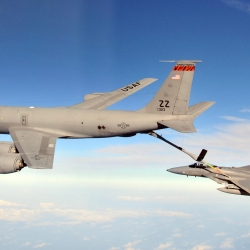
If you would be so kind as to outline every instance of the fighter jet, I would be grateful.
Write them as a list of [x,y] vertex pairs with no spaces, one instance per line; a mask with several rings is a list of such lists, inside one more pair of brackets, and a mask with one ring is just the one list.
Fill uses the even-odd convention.
[[200,163],[194,163],[194,164],[186,166],[173,168],[166,170],[172,173],[190,176],[195,176],[208,178],[218,183],[223,185],[225,187],[218,188],[217,190],[227,193],[231,194],[244,195],[250,195],[250,165],[242,167],[225,167],[217,166],[210,164],[209,165]]
[[216,189],[226,193],[232,194],[243,195],[250,195],[250,165],[245,166],[236,168],[237,167],[226,167],[218,166],[209,163],[204,160],[207,150],[203,149],[198,156],[194,154],[189,152],[183,148],[182,148],[167,140],[155,132],[151,131],[148,134],[162,140],[186,154],[196,161],[196,163],[186,166],[171,168],[167,170],[169,172],[182,175],[208,178],[218,183],[223,185],[224,187]]
[[137,111],[103,110],[107,107],[134,93],[157,80],[154,78],[146,78],[135,82],[111,92],[103,93],[94,93],[85,95],[83,102],[64,108],[5,107],[6,106],[0,106],[0,134],[10,134],[14,142],[0,142],[0,173],[4,174],[17,172],[26,166],[37,169],[51,169],[53,166],[53,162],[56,144],[57,139],[82,138],[101,138],[118,136],[123,137],[135,136],[138,133],[146,133],[149,131],[166,128],[170,128],[182,133],[197,132],[193,124],[194,119],[215,103],[213,102],[202,102],[192,106],[188,107],[189,100],[193,77],[197,60],[182,61],[177,62],[159,90],[150,102],[143,108]]

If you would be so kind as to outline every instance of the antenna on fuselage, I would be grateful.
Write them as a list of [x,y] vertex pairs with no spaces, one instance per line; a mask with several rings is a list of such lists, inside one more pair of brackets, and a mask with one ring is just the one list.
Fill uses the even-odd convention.
[[159,62],[171,62],[184,63],[188,63],[186,62],[191,63],[189,62],[193,63],[191,62],[196,63],[200,63],[203,61],[201,60],[159,60]]

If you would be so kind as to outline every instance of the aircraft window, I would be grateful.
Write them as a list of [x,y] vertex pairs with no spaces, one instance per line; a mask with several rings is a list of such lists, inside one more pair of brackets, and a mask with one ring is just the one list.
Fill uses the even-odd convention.
[[196,168],[197,167],[197,163],[195,163],[191,165],[188,166],[191,168]]
[[195,163],[191,165],[188,166],[191,168],[205,168],[205,165],[204,165],[200,163]]

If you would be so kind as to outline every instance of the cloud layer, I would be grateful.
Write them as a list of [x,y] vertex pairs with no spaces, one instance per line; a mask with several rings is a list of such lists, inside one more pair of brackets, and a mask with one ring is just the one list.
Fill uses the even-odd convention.
[[246,12],[250,14],[250,4],[245,1],[235,0],[221,0],[225,3],[231,7],[232,7],[241,11]]

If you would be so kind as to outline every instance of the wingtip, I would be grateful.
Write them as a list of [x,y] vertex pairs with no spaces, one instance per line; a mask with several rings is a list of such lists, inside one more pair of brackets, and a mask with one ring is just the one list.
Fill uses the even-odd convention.
[[144,78],[151,82],[154,82],[158,80],[158,78]]

